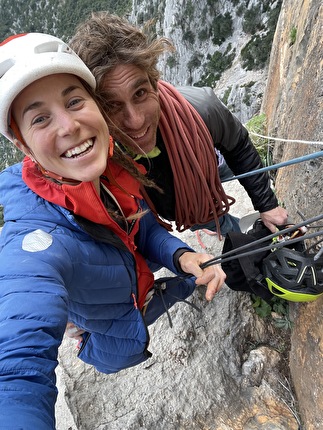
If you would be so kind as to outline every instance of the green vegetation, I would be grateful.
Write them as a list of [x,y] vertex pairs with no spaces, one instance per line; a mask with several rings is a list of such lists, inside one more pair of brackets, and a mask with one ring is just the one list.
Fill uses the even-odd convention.
[[198,34],[198,38],[201,42],[205,41],[210,38],[210,30],[207,28],[203,28]]
[[186,42],[191,43],[189,44],[194,44],[195,40],[195,35],[193,31],[189,30],[188,30],[184,32],[182,38],[183,41]]
[[281,329],[288,330],[292,328],[292,323],[289,318],[289,302],[285,300],[278,297],[275,297],[272,299],[270,304],[256,295],[252,295],[252,304],[258,316],[265,319],[272,319],[274,326]]
[[175,55],[170,55],[167,59],[166,61],[166,65],[171,69],[175,67],[178,63],[178,62]]
[[[269,59],[273,39],[281,7],[282,0],[277,2],[276,7],[270,10],[268,20],[267,29],[262,31],[262,33],[254,34],[251,39],[241,51],[241,58],[243,67],[247,70],[256,70],[265,67]],[[261,10],[257,7],[250,11],[246,11],[244,17],[244,27],[249,30],[250,33],[262,29],[261,22],[261,16],[260,18]],[[263,9],[269,8],[269,0],[263,4]],[[259,16],[255,14],[258,12]]]
[[212,35],[213,33],[212,41],[214,45],[219,45],[224,42],[225,42],[226,38],[232,35],[232,28],[233,30],[232,24],[233,26],[232,18],[229,12],[227,12],[223,15],[221,14],[215,17],[212,23]]
[[251,135],[251,139],[259,154],[264,165],[267,166],[271,164],[271,148],[269,144],[268,139],[253,135],[252,132],[261,135],[265,135],[266,133],[267,121],[266,116],[263,112],[262,114],[257,115],[250,119],[245,125],[245,126]]
[[192,71],[193,70],[201,66],[201,59],[204,57],[199,53],[195,52],[192,56],[187,65],[188,70]]
[[249,34],[254,34],[254,33],[263,29],[261,11],[262,9],[261,4],[256,4],[258,5],[254,6],[250,9],[246,10],[243,21],[242,28],[243,26],[243,31]]
[[204,67],[205,71],[201,78],[201,80],[193,85],[200,87],[205,86],[209,86],[213,87],[215,82],[215,81],[219,80],[222,74],[226,69],[230,68],[235,57],[235,48],[230,52],[231,48],[230,44],[223,55],[220,51],[216,51],[212,56],[210,55],[207,56],[208,62]]
[[94,0],[90,2],[86,0],[64,0],[60,1],[52,0],[17,0],[13,2],[10,0],[0,0],[0,39],[4,39],[13,33],[30,32],[38,31],[41,32],[48,32],[64,39],[68,40],[73,34],[76,26],[88,16],[93,11],[106,10],[115,13],[119,15],[123,15],[131,11],[131,0]]
[[222,98],[221,100],[227,107],[228,101],[228,99],[230,95],[232,90],[232,86],[231,86],[226,89]]
[[264,35],[258,35],[253,36],[252,38],[241,51],[241,55],[242,63],[243,67],[247,70],[255,70],[263,68],[266,64],[269,58],[271,49],[272,36],[270,34]]
[[297,28],[294,26],[293,26],[290,32],[290,41],[289,45],[291,46],[295,43],[297,34]]
[[246,8],[244,4],[241,4],[237,7],[236,12],[237,16],[239,17],[243,16],[244,13]]
[[185,16],[188,20],[192,21],[190,20],[194,19],[195,8],[193,3],[192,0],[188,0],[188,1],[184,10],[183,16]]
[[[0,171],[1,171],[7,167],[21,161],[23,157],[22,153],[8,140],[0,135]],[[3,209],[1,205],[0,206],[0,226],[4,225],[3,224]]]
[[8,140],[2,136],[0,136],[0,155],[1,153],[0,162],[0,171],[1,171],[5,168],[22,160],[23,156],[21,152]]

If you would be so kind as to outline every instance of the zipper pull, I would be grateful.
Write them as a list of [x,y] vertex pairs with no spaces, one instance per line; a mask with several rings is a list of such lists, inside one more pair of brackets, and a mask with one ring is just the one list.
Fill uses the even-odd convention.
[[132,295],[134,302],[135,309],[138,309],[138,305],[136,299],[136,297],[134,293],[132,293]]

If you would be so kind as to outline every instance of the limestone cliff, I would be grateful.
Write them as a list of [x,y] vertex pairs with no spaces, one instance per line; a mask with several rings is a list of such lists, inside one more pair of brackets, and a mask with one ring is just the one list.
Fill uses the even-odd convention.
[[242,122],[246,122],[259,111],[266,81],[268,61],[272,38],[281,4],[281,0],[211,0],[132,0],[132,12],[130,20],[139,26],[148,20],[152,19],[156,26],[153,30],[158,36],[162,35],[168,37],[173,43],[176,49],[175,53],[171,55],[167,54],[160,59],[159,66],[163,79],[175,85],[205,85],[214,87],[216,93]]
[[[276,143],[274,153],[275,161],[284,161],[322,150],[323,132],[323,5],[321,0],[306,0],[300,1],[284,0],[277,27],[272,51],[267,85],[263,103],[263,110],[268,116],[268,133],[273,136],[292,140],[315,141],[320,143],[314,145],[295,143]],[[306,430],[323,429],[323,402],[322,398],[323,380],[322,372],[323,356],[323,298],[313,303],[291,306],[294,324],[290,357],[290,367],[299,407]],[[297,211],[301,211],[307,218],[323,213],[322,157],[317,159],[281,169],[277,173],[276,187],[279,198],[286,206],[293,219],[300,221]]]

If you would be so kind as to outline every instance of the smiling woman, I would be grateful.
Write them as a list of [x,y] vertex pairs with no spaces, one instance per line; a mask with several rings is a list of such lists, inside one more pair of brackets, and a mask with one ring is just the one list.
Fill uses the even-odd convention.
[[16,144],[24,153],[30,157],[47,172],[54,172],[56,175],[78,181],[93,182],[98,192],[100,187],[100,175],[105,171],[108,154],[109,129],[96,103],[75,75],[67,74],[57,74],[44,77],[31,84],[19,94],[13,102],[11,111],[13,119],[19,129],[24,141],[14,140]]
[[[13,429],[17,428],[51,430],[55,427],[54,406],[57,394],[55,372],[58,350],[66,328],[73,327],[80,338],[79,358],[104,373],[112,373],[138,364],[150,358],[148,326],[176,302],[190,296],[197,285],[207,285],[206,299],[211,300],[224,283],[225,275],[219,265],[202,270],[200,265],[214,256],[195,253],[191,248],[163,228],[148,209],[140,190],[142,185],[153,187],[140,167],[114,143],[104,114],[94,92],[96,84],[93,75],[76,54],[62,41],[50,35],[31,33],[12,37],[0,44],[0,132],[15,144],[26,156],[22,162],[3,171],[0,176],[0,203],[4,208],[5,223],[0,236],[0,416],[1,428]],[[156,266],[164,266],[180,277],[165,282],[163,293],[168,300],[156,295],[154,277],[149,267],[151,263]]]

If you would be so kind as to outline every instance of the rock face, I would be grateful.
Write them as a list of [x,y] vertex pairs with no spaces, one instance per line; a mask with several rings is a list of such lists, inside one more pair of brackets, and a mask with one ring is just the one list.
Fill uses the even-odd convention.
[[[184,0],[151,0],[147,1],[133,0],[130,20],[139,26],[153,15],[155,24],[155,30],[158,35],[163,35],[172,41],[176,49],[174,54],[162,56],[159,62],[159,68],[162,74],[162,78],[174,85],[195,85],[202,79],[208,81],[207,86],[213,86],[216,93],[239,119],[244,123],[259,112],[267,75],[267,64],[262,64],[258,67],[247,68],[243,66],[241,53],[253,36],[263,37],[267,32],[276,9],[278,14],[281,0],[267,0],[263,3],[256,0],[245,1],[201,0],[190,1]],[[213,73],[219,76],[214,79],[206,78],[207,73],[210,77]],[[233,56],[225,67],[226,58]],[[252,21],[257,21],[258,25],[253,25]],[[249,18],[255,12],[254,18]]]
[[[200,430],[204,429],[221,430],[298,430],[298,424],[289,406],[293,401],[291,392],[284,387],[288,386],[288,367],[286,363],[286,353],[289,349],[289,333],[276,329],[268,322],[257,316],[253,308],[249,295],[231,291],[225,286],[210,304],[205,301],[203,289],[196,290],[190,300],[201,309],[202,314],[183,303],[175,305],[171,312],[174,327],[170,328],[166,314],[149,328],[151,338],[150,351],[154,354],[146,363],[113,375],[102,375],[76,358],[75,343],[66,338],[60,349],[60,367],[65,388],[65,398],[75,422],[75,430],[121,430],[155,429],[160,430]],[[226,184],[227,193],[236,197],[237,201],[233,208],[233,214],[242,215],[252,211],[249,199],[243,189],[233,181]],[[201,231],[200,238],[207,251],[217,255],[221,252],[222,244],[216,237],[206,235]],[[181,234],[185,241],[198,250],[203,250],[195,234],[189,231]],[[67,430],[62,423],[56,430]]]
[[[322,150],[323,132],[323,56],[323,3],[317,0],[297,2],[285,0],[278,23],[272,51],[266,92],[264,97],[263,108],[268,118],[268,133],[272,136],[295,140],[312,141],[321,142],[316,145],[307,145],[299,143],[283,143],[275,146],[274,156],[276,162],[288,160]],[[323,298],[313,303],[293,306],[293,314],[294,326],[292,336],[290,359],[290,369],[305,430],[318,430],[323,428],[323,402],[322,398],[323,378],[321,368],[323,361]],[[279,198],[286,206],[290,214],[296,221],[300,221],[299,210],[308,218],[323,213],[322,195],[323,191],[322,172],[323,174],[322,157],[282,169],[277,173],[276,187]]]
[[73,347],[67,343],[63,346],[61,360],[65,372],[66,392],[67,400],[78,428],[84,430],[102,429],[113,430],[125,429],[188,430],[208,429],[221,430],[258,429],[298,430],[298,426],[288,407],[280,400],[287,397],[279,385],[279,381],[284,384],[283,365],[277,346],[270,342],[270,333],[261,320],[255,316],[248,298],[224,288],[213,304],[206,305],[201,293],[194,294],[193,302],[203,310],[201,315],[184,305],[178,305],[171,313],[175,329],[170,329],[165,316],[150,329],[152,340],[150,349],[154,356],[144,364],[115,375],[102,375],[72,358]]

